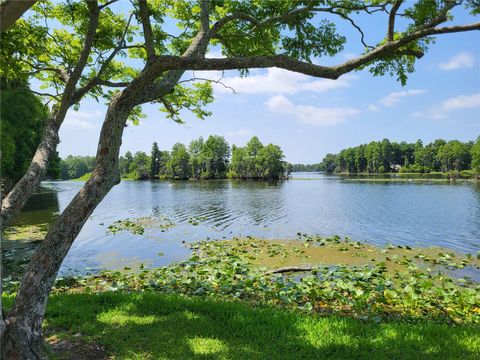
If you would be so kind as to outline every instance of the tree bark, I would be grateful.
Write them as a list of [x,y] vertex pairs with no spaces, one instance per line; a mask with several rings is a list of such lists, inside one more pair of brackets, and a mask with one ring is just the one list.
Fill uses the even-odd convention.
[[89,0],[87,4],[90,14],[89,24],[81,52],[80,52],[78,60],[71,74],[65,76],[66,81],[64,91],[59,105],[54,105],[45,125],[42,139],[29,168],[22,178],[2,201],[0,231],[3,231],[13,218],[21,209],[29,197],[36,188],[47,170],[48,164],[51,156],[55,150],[59,141],[58,134],[59,129],[64,120],[70,106],[81,100],[85,93],[80,91],[81,95],[79,97],[76,87],[89,58],[99,20],[99,10],[97,0]]
[[[3,335],[0,334],[2,358],[11,359],[43,359],[42,324],[49,294],[61,265],[72,244],[90,215],[114,185],[120,183],[120,175],[118,169],[118,159],[123,131],[130,113],[135,106],[145,102],[144,97],[154,89],[134,80],[124,90],[113,97],[108,108],[102,128],[97,150],[95,167],[91,177],[77,194],[59,218],[50,228],[40,247],[35,254],[29,264],[22,279],[20,288],[13,305],[4,323],[5,327]],[[163,96],[171,92],[183,74],[184,70],[168,71],[161,79],[154,83],[155,78],[149,79],[154,85],[155,95]],[[208,42],[204,40],[204,32],[200,31],[183,55],[184,57],[204,55]],[[144,71],[148,69],[148,64]],[[2,323],[0,318],[0,328]]]
[[16,0],[6,0],[0,7],[0,34],[7,30],[11,26],[28,10],[36,3],[36,0],[24,0],[20,1]]
[[19,292],[5,321],[6,327],[2,343],[2,358],[9,359],[42,359],[44,355],[42,351],[42,325],[48,296],[62,262],[74,240],[93,211],[113,186],[119,183],[120,177],[118,170],[118,157],[123,129],[133,105],[121,104],[121,93],[112,99],[103,124],[97,151],[97,160],[91,179],[87,181],[59,218],[50,228],[40,247],[29,264],[23,277]]
[[22,178],[18,181],[14,187],[5,197],[2,201],[0,224],[0,231],[3,231],[10,223],[13,218],[18,214],[25,203],[28,199],[34,189],[36,189],[40,182],[43,178],[47,170],[50,157],[55,151],[59,141],[58,133],[59,129],[59,123],[56,118],[57,112],[54,108],[50,113],[43,130],[42,138],[29,167]]

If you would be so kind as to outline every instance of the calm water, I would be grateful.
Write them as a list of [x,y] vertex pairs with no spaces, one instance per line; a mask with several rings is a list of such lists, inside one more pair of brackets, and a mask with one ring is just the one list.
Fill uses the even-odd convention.
[[[295,179],[275,184],[249,181],[232,181],[178,182],[170,181],[142,182],[124,181],[113,189],[95,211],[76,240],[63,265],[62,271],[82,271],[86,269],[114,268],[143,263],[158,266],[186,257],[189,253],[182,243],[209,238],[217,239],[251,235],[267,238],[295,238],[298,232],[328,236],[336,234],[379,245],[390,243],[414,246],[443,246],[463,252],[476,252],[480,250],[480,186],[472,184],[452,184],[374,183],[346,181],[340,177],[297,173]],[[18,220],[17,224],[32,224],[49,222],[64,209],[83,184],[79,182],[45,182],[41,191],[33,197]],[[164,232],[155,228],[146,228],[145,234],[140,236],[127,233],[107,234],[106,227],[116,220],[146,216],[171,219],[176,225]],[[189,219],[204,217],[198,225],[189,224]]]

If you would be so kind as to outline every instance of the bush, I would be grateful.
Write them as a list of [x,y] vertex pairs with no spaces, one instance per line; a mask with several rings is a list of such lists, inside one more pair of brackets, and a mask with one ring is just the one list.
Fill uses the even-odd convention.
[[466,179],[470,179],[474,177],[474,171],[472,170],[464,170],[460,172],[460,178]]

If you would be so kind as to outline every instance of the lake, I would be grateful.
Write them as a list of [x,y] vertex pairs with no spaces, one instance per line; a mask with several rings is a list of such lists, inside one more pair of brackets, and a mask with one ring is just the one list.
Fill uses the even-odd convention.
[[[360,241],[383,246],[389,243],[421,247],[442,246],[464,253],[480,251],[480,185],[471,183],[455,184],[431,184],[353,181],[345,177],[306,173],[294,173],[292,180],[275,183],[224,180],[212,181],[123,181],[112,190],[94,212],[75,241],[62,267],[62,273],[73,273],[144,264],[148,266],[159,266],[187,257],[190,253],[184,243],[200,240],[252,236],[274,239],[296,238],[298,232],[328,236],[336,234]],[[15,223],[19,225],[49,223],[66,207],[83,183],[74,181],[42,182],[42,188],[29,201]],[[146,227],[144,235],[133,235],[128,232],[107,233],[107,227],[117,220],[145,217],[174,222],[174,226],[163,231],[158,227]]]

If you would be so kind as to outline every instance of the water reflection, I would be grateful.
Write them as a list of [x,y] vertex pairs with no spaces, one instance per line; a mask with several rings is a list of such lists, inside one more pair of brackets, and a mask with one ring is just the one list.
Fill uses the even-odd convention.
[[30,225],[50,223],[58,216],[60,210],[57,191],[51,189],[46,187],[40,187],[36,193],[28,200],[21,212],[15,220],[15,224],[22,225]]
[[[157,266],[185,257],[189,252],[182,243],[209,238],[230,238],[234,236],[260,236],[266,238],[295,238],[297,232],[312,233],[328,236],[335,234],[379,245],[390,243],[414,246],[445,246],[461,252],[475,252],[480,250],[480,186],[472,184],[434,184],[350,182],[336,176],[324,176],[320,174],[295,174],[297,180],[275,183],[248,181],[187,181],[123,182],[112,190],[86,223],[64,263],[64,269],[80,269],[87,266],[101,268],[113,263],[103,254],[114,254],[119,258],[127,257]],[[78,182],[43,183],[44,189],[32,199],[19,218],[17,223],[30,224],[52,221],[58,211],[64,209],[83,184]],[[129,233],[107,234],[106,227],[115,220],[148,216],[173,221],[176,225],[163,232],[161,228],[148,228],[143,236],[133,235]]]

